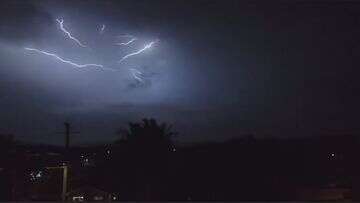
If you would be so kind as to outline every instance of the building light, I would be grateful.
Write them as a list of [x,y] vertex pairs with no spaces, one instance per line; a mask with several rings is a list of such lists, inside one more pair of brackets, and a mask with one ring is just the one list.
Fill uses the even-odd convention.
[[39,171],[36,175],[35,177],[37,178],[41,178],[42,176],[42,171]]
[[40,171],[35,171],[37,172],[31,172],[30,175],[30,179],[31,181],[35,181],[41,178],[42,178],[42,173],[44,172]]
[[84,197],[82,196],[75,196],[71,199],[74,201],[83,202],[84,201]]
[[94,200],[100,201],[104,199],[104,197],[102,196],[96,196],[95,195]]

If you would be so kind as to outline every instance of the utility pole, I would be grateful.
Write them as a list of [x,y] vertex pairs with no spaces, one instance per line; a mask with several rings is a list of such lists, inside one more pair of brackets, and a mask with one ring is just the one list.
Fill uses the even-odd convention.
[[67,165],[71,162],[69,162],[69,158],[70,138],[70,134],[75,134],[80,132],[71,131],[71,126],[70,122],[64,122],[65,130],[65,132],[61,132],[61,134],[65,135],[65,162],[62,166],[52,167],[45,167],[48,169],[61,169],[63,170],[62,187],[62,192],[61,197],[62,201],[66,201],[66,196],[68,185],[68,175],[69,165]]
[[63,169],[63,173],[62,188],[62,196],[61,194],[62,201],[66,201],[67,185],[68,185],[67,181],[68,177],[68,166],[66,165],[58,167],[45,167],[48,169]]
[[65,201],[66,201],[67,186],[67,182],[68,170],[67,166],[62,166],[63,168],[63,180],[62,195],[62,200]]
[[64,122],[65,128],[65,148],[68,149],[69,149],[70,141],[70,123],[66,122]]
[[80,133],[78,132],[71,132],[71,124],[68,122],[64,122],[65,130],[64,135],[65,133],[65,147],[67,151],[70,147],[70,134]]

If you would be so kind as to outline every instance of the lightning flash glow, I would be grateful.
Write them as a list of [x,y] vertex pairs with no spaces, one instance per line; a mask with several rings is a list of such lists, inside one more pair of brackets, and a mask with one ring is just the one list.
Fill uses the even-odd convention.
[[123,43],[116,43],[116,45],[122,45],[127,46],[131,44],[132,43],[138,39],[135,38],[133,38],[127,42]]
[[[64,59],[55,53],[52,53],[47,51],[34,48],[24,47],[25,50],[34,53],[51,57],[55,59],[59,62],[67,64],[76,68],[88,68],[92,67],[95,68],[99,68],[105,71],[105,70],[117,72],[121,71],[121,69],[115,69],[107,67],[101,64],[96,64],[92,63],[86,64],[82,64],[76,63],[68,59]],[[159,42],[159,39],[156,40],[144,45],[144,47],[138,50],[133,51],[130,53],[124,56],[118,61],[119,63],[133,56],[138,55],[151,48],[155,44]],[[129,46],[139,39],[135,36],[128,34],[123,35],[119,35],[115,36],[120,42],[115,44],[118,45],[125,46]],[[60,18],[56,19],[56,21],[59,26],[60,30],[65,33],[66,37],[76,42],[79,46],[83,47],[87,47],[71,34],[64,26],[64,20]],[[144,84],[147,82],[147,79],[142,72],[134,68],[130,68],[129,70],[132,77],[138,82]],[[106,25],[101,23],[98,28],[98,33],[101,34],[105,33]],[[108,64],[113,64],[113,61]]]
[[141,49],[135,52],[125,55],[119,62],[121,62],[130,57],[133,56],[137,55],[152,47],[153,45],[159,41],[160,40],[155,40],[157,41],[153,41],[148,44],[147,44]]
[[85,45],[80,42],[77,38],[73,37],[69,31],[64,28],[64,20],[62,19],[56,19],[56,20],[59,24],[61,30],[71,39],[75,41],[78,45],[82,47],[86,47]]
[[68,60],[63,59],[57,55],[55,54],[44,51],[38,49],[25,47],[24,49],[28,51],[31,51],[46,55],[46,56],[50,56],[56,59],[61,62],[74,66],[79,68],[92,67],[96,67],[103,68],[103,65],[97,64],[78,64]]
[[121,38],[136,38],[132,35],[127,34],[123,35],[119,35],[116,37]]
[[139,71],[137,69],[131,68],[130,69],[131,73],[134,78],[141,83],[145,83],[143,78],[142,77],[143,74]]
[[105,24],[103,24],[100,29],[99,33],[102,34],[103,34],[106,27]]

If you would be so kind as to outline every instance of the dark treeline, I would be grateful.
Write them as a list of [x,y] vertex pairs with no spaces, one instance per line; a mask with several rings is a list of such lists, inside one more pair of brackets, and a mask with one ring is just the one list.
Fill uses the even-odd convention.
[[[85,186],[89,186],[118,195],[119,200],[315,200],[332,196],[339,191],[344,191],[342,198],[347,199],[354,199],[358,186],[359,162],[357,158],[360,151],[358,137],[349,135],[325,136],[316,136],[292,139],[257,139],[252,135],[219,143],[206,143],[189,146],[179,146],[171,140],[175,134],[169,125],[159,124],[154,120],[145,120],[140,123],[131,123],[129,129],[121,131],[123,137],[116,142],[107,146],[85,147],[72,147],[66,151],[63,147],[40,146],[30,146],[15,142],[11,136],[1,136],[1,200],[56,200],[60,198],[61,188],[61,176],[57,173],[44,169],[48,166],[58,166],[64,164],[69,165],[69,191]],[[317,193],[320,189],[335,192],[327,194]],[[41,175],[37,175],[36,171],[42,171]]]

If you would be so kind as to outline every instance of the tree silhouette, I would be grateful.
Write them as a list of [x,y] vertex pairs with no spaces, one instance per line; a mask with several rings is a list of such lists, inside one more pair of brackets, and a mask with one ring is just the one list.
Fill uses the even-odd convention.
[[165,123],[158,124],[155,119],[143,119],[142,122],[136,123],[129,123],[129,128],[126,130],[122,129],[121,131],[125,140],[121,140],[124,145],[121,146],[126,147],[128,155],[126,163],[128,168],[128,175],[132,176],[134,181],[133,181],[136,192],[135,197],[140,200],[149,200],[158,199],[157,197],[161,196],[165,184],[165,180],[167,180],[169,161],[170,156],[174,148],[172,141],[172,137],[176,134],[172,130],[172,126]]
[[159,125],[155,119],[143,119],[141,123],[129,123],[129,128],[126,134],[126,138],[129,143],[137,146],[135,147],[143,147],[143,149],[151,149],[157,151],[156,149],[166,150],[167,151],[171,151],[173,147],[172,142],[172,137],[176,134],[171,131],[172,126],[165,123]]

